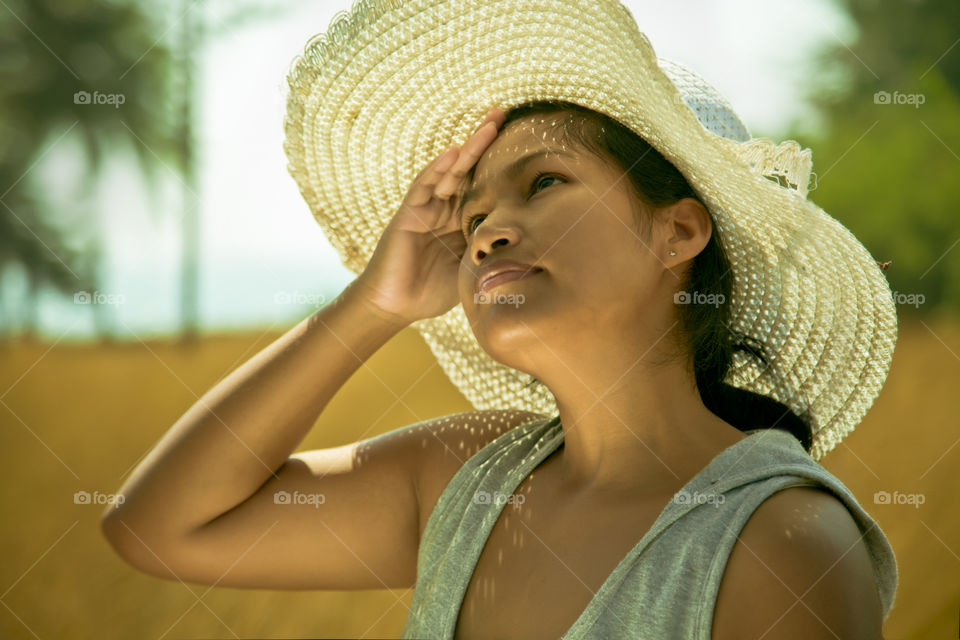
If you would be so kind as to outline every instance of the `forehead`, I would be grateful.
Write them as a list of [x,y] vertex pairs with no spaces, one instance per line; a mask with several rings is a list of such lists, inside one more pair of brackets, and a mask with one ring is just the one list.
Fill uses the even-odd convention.
[[546,157],[563,155],[566,162],[579,163],[579,147],[570,143],[566,131],[569,114],[554,113],[526,116],[509,123],[497,136],[463,178],[460,187],[462,195],[461,207],[467,202],[482,194],[486,190],[488,182],[502,175],[508,179],[514,177],[531,160],[526,157],[538,152],[541,156],[546,150]]
[[483,153],[473,169],[473,175],[479,179],[486,173],[532,151],[537,151],[545,148],[558,149],[575,153],[573,146],[568,143],[565,130],[569,114],[551,114],[527,116],[510,123],[500,132],[488,148]]

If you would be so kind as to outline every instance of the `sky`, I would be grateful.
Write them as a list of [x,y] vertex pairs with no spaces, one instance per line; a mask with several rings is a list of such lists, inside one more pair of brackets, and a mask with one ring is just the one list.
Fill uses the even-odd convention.
[[[291,61],[313,35],[325,31],[335,13],[351,8],[348,1],[281,3],[277,15],[259,19],[209,41],[198,60],[197,134],[201,171],[195,204],[201,213],[200,306],[201,327],[206,331],[261,328],[288,329],[337,295],[355,275],[346,269],[312,217],[287,170],[283,150],[284,82]],[[828,0],[774,3],[757,0],[685,0],[653,1],[624,1],[659,56],[672,59],[697,71],[723,93],[754,135],[778,138],[792,120],[815,117],[803,101],[803,87],[812,72],[810,59],[816,47],[855,41],[855,27]],[[78,142],[65,135],[34,171],[64,212],[102,238],[104,246],[104,288],[90,294],[116,338],[135,340],[173,332],[178,328],[180,218],[184,209],[183,186],[174,171],[166,170],[160,202],[151,202],[129,156],[110,163],[92,209],[72,212],[81,159]],[[93,306],[48,293],[42,296],[39,311],[41,333],[55,339],[82,340],[95,333]],[[25,287],[15,271],[0,282],[6,300],[16,300]],[[208,5],[206,17],[214,23],[221,19]],[[17,324],[12,313],[7,325]]]

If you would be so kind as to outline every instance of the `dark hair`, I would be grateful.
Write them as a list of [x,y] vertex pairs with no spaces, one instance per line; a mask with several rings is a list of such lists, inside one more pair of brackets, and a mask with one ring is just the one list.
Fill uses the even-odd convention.
[[[741,431],[770,428],[785,430],[796,437],[809,454],[812,443],[812,431],[809,423],[784,404],[768,396],[737,388],[723,382],[737,350],[760,360],[764,369],[768,366],[764,345],[754,338],[732,331],[729,326],[729,302],[732,296],[732,275],[731,266],[715,231],[705,247],[693,260],[685,275],[685,290],[705,294],[720,294],[721,304],[676,304],[680,318],[680,328],[676,335],[693,356],[694,377],[703,403],[713,413]],[[614,119],[580,105],[559,101],[537,101],[523,104],[508,111],[501,131],[511,122],[527,116],[568,112],[580,118],[565,118],[558,124],[563,142],[576,144],[627,175],[633,193],[651,210],[674,203],[682,198],[692,198],[702,203],[680,171],[644,139]],[[636,217],[639,232],[646,236],[653,219],[641,211]],[[530,384],[543,384],[533,377]]]

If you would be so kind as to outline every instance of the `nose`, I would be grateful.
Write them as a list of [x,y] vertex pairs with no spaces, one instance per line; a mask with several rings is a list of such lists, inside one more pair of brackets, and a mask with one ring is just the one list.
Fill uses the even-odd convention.
[[505,216],[494,218],[487,215],[472,234],[472,257],[475,265],[479,266],[483,260],[495,247],[515,245],[519,242],[520,233],[516,225],[509,222]]

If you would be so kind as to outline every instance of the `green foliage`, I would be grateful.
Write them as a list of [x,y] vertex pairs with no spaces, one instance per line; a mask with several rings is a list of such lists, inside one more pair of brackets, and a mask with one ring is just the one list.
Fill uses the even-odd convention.
[[[129,1],[99,2],[88,0],[10,0],[0,12],[0,232],[0,272],[14,262],[24,268],[33,287],[45,282],[66,293],[94,286],[96,246],[77,247],[82,230],[66,228],[44,197],[48,189],[31,170],[67,136],[78,136],[86,157],[82,179],[87,197],[101,172],[104,156],[123,143],[132,150],[151,187],[157,186],[158,159],[177,166],[177,133],[170,101],[175,60],[161,40],[161,22],[147,12],[143,3]],[[111,96],[122,104],[94,103],[97,96]],[[83,90],[92,96],[89,103],[74,97]]]
[[878,3],[861,0],[845,0],[841,4],[858,24],[860,35],[856,43],[838,43],[821,54],[821,67],[848,78],[843,91],[825,91],[815,83],[810,98],[824,117],[825,127],[820,132],[791,135],[813,150],[817,187],[809,197],[856,234],[878,261],[893,261],[887,275],[892,289],[902,295],[921,294],[923,305],[899,303],[899,312],[928,312],[938,308],[960,310],[960,179],[960,44],[952,48],[960,34],[954,28],[960,21],[960,3],[943,1]]

